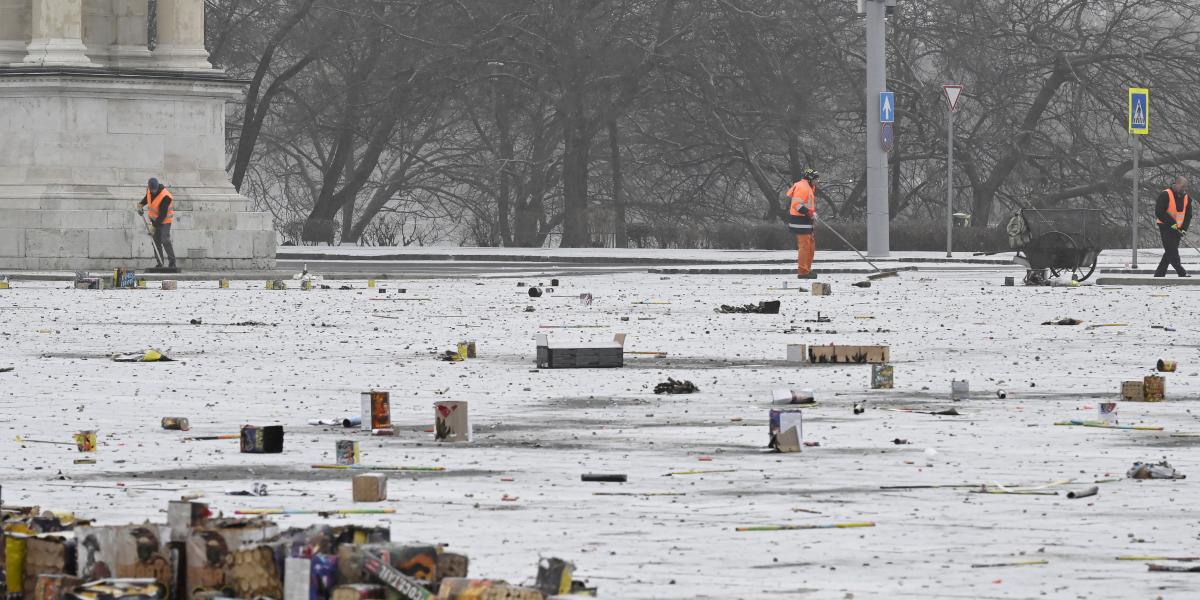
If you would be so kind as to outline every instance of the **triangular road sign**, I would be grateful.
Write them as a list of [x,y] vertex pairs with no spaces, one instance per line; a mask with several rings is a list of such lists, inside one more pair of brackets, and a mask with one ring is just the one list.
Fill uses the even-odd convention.
[[955,84],[948,84],[943,86],[945,95],[951,112],[956,112],[957,108],[964,86]]

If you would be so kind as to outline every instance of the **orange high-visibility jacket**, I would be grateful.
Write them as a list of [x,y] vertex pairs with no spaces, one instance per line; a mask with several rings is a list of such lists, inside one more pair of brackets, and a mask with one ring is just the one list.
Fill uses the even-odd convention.
[[157,222],[159,217],[164,199],[170,198],[171,202],[168,204],[165,216],[162,221],[163,225],[173,223],[174,205],[173,197],[164,186],[157,195],[152,197],[151,192],[147,189],[146,196],[146,203],[149,217],[152,222]]
[[[813,221],[816,211],[815,191],[811,183],[806,178],[795,183],[788,191],[787,195],[790,199],[789,216],[789,229],[795,234],[810,234],[814,232]],[[808,210],[804,216],[800,211],[801,206]]]
[[[1176,196],[1172,188],[1168,188],[1164,191],[1168,194],[1169,202],[1167,209],[1167,213],[1175,220],[1175,224],[1183,227],[1190,200],[1189,196],[1185,192],[1181,204],[1177,204]],[[1156,222],[1161,225],[1165,223],[1160,219]]]

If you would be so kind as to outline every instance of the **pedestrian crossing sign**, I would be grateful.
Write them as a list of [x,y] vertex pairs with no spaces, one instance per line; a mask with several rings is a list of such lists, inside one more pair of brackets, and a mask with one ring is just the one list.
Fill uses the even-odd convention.
[[1149,132],[1149,90],[1144,88],[1129,88],[1129,133],[1136,135],[1147,135]]

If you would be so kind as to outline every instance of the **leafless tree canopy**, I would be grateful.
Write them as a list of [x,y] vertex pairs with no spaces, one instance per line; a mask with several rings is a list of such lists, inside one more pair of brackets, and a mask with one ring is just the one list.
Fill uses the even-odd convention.
[[[755,245],[754,233],[783,232],[780,193],[808,165],[824,173],[818,202],[827,219],[861,223],[865,212],[863,23],[850,0],[209,0],[209,44],[215,62],[248,82],[246,99],[230,113],[230,172],[236,187],[274,215],[280,232],[295,242],[422,244],[445,241],[482,245]],[[1194,175],[1200,159],[1200,1],[1181,0],[902,0],[888,26],[889,87],[897,94],[896,145],[890,155],[893,227],[945,218],[946,82],[962,83],[967,91],[956,119],[955,210],[971,214],[973,227],[993,226],[1021,207],[1101,207],[1111,224],[1129,223],[1132,155],[1126,124],[1127,87],[1151,87],[1151,135],[1143,139],[1144,192],[1153,193],[1177,174]]]

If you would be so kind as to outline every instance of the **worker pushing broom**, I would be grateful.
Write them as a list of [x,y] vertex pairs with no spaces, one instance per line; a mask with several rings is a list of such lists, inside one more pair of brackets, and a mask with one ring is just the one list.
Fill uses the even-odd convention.
[[[174,214],[174,200],[172,195],[165,185],[161,184],[157,178],[151,178],[148,182],[145,198],[138,204],[137,212],[146,223],[148,233],[152,238],[155,257],[158,269],[170,272],[177,272],[176,260],[170,233]],[[169,261],[165,270],[163,263],[165,257]]]
[[[816,274],[811,271],[815,252],[816,193],[816,182],[821,177],[817,170],[807,167],[803,172],[801,179],[793,184],[782,196],[789,204],[788,230],[795,235],[797,243],[797,278],[802,279],[816,279]],[[825,221],[824,226],[850,248],[876,272],[866,278],[872,280],[897,276],[897,270],[881,270]]]

